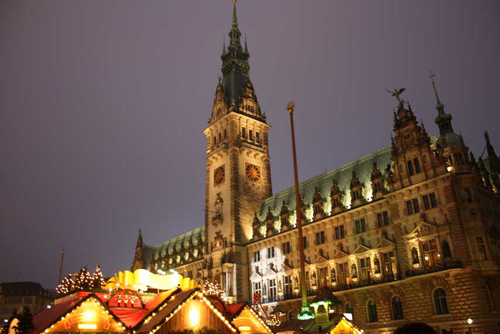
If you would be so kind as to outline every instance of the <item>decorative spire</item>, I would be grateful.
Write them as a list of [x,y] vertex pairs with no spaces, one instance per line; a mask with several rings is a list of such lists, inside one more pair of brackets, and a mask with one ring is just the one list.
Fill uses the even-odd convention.
[[233,10],[232,27],[234,29],[238,29],[237,14],[236,8],[236,4],[237,0],[233,0]]
[[223,46],[222,55],[225,55],[226,53],[225,37],[225,36],[224,34],[223,39]]
[[434,79],[435,75],[430,70],[429,72],[430,76],[434,91],[436,98],[437,103],[436,108],[438,110],[438,114],[444,114],[444,106],[441,102],[437,91]]
[[248,53],[247,39],[246,34],[245,32],[245,53]]
[[486,141],[486,148],[488,155],[488,159],[490,170],[491,172],[496,173],[494,172],[499,173],[500,171],[500,161],[490,141],[489,133],[486,130],[484,134]]

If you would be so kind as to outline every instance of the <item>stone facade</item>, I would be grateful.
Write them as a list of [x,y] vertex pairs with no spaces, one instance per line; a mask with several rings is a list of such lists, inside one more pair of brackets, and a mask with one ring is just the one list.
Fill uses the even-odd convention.
[[206,194],[205,226],[157,246],[145,246],[140,235],[132,269],[143,268],[159,272],[173,269],[198,281],[211,280],[220,282],[230,300],[251,301],[258,293],[264,306],[272,310],[278,303],[290,319],[297,314],[300,308],[298,234],[296,228],[296,209],[302,210],[307,286],[311,300],[321,286],[330,287],[343,302],[336,312],[353,312],[355,324],[369,332],[390,332],[408,321],[425,321],[440,330],[451,329],[455,332],[464,332],[466,318],[474,319],[473,332],[496,332],[499,323],[500,241],[500,162],[486,132],[487,158],[476,160],[469,151],[463,138],[453,131],[451,115],[445,112],[436,90],[438,137],[429,135],[423,124],[419,123],[410,105],[400,97],[404,89],[392,93],[398,101],[393,123],[394,136],[388,147],[363,158],[300,184],[301,203],[295,203],[294,188],[272,195],[268,133],[270,128],[261,109],[249,74],[248,49],[241,46],[235,6],[229,48],[223,47],[221,77],[217,86],[212,110],[205,133],[207,139]]

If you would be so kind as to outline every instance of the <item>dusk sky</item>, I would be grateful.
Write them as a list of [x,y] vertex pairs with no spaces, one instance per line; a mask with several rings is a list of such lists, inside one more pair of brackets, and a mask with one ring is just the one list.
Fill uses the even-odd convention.
[[[222,41],[231,28],[232,1],[228,0],[128,0],[84,1],[2,0],[0,10],[0,281],[36,281],[47,287],[56,287],[61,247],[66,249],[63,276],[87,264],[92,271],[99,262],[106,277],[131,267],[138,229],[142,228],[145,243],[154,245],[204,225],[206,139],[203,133],[211,110],[221,64]],[[389,145],[396,101],[385,89],[408,88],[402,97],[409,100],[418,119],[422,119],[431,134],[439,134],[434,121],[436,103],[428,71],[436,73],[436,83],[446,112],[452,115],[455,132],[462,134],[468,147],[479,157],[485,145],[483,132],[488,129],[495,149],[500,153],[500,1],[446,1],[241,0],[237,2],[239,29],[247,36],[250,55],[250,75],[260,103],[270,125],[270,150],[274,194],[294,185],[287,101],[296,100],[296,133],[300,182],[341,166]]]

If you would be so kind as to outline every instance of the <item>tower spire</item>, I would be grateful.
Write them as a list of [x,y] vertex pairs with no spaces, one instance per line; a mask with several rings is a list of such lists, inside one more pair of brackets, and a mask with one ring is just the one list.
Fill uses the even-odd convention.
[[233,0],[233,12],[232,25],[233,29],[236,28],[237,30],[238,26],[237,17],[236,4],[237,0]]
[[438,114],[444,114],[444,106],[441,102],[438,94],[434,79],[435,75],[430,70],[429,72],[430,76],[434,91],[437,103],[436,108],[438,110]]

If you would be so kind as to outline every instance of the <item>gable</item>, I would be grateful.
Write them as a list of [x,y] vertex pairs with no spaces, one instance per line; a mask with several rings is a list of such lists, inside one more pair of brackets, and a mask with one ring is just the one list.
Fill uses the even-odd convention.
[[264,322],[261,318],[256,315],[254,311],[247,306],[232,320],[232,324],[243,334],[250,333],[273,333],[270,329]]
[[125,328],[123,324],[107,310],[98,298],[92,296],[83,300],[73,308],[67,310],[67,312],[57,319],[53,319],[54,323],[47,328],[51,332],[80,332],[85,331],[100,332],[121,333],[125,332]]
[[371,249],[363,245],[359,245],[353,253],[354,254],[364,253],[365,252],[370,250]]

